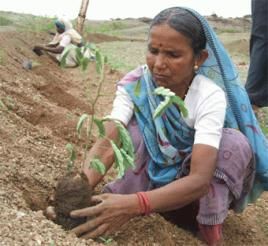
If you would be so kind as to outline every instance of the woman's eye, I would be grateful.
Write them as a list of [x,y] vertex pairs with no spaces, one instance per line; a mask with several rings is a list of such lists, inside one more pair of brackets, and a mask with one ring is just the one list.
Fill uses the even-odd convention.
[[152,54],[157,54],[158,52],[158,50],[154,48],[150,47],[148,47],[148,51]]
[[180,55],[177,53],[173,52],[169,52],[167,53],[169,57],[174,58],[178,58]]

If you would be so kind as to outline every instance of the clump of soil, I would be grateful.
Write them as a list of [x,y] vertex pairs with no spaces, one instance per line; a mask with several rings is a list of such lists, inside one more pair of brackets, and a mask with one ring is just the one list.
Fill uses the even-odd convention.
[[64,176],[58,181],[55,192],[54,201],[55,212],[56,214],[55,223],[61,225],[64,229],[69,230],[85,222],[87,218],[71,218],[69,213],[73,210],[80,209],[90,206],[91,202],[92,190],[84,173],[71,172]]

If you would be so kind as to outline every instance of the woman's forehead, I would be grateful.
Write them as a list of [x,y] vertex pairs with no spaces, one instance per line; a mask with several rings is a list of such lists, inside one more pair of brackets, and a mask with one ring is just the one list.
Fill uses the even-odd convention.
[[186,37],[183,33],[179,32],[167,24],[163,24],[159,25],[156,25],[151,28],[149,34],[149,38],[152,37],[166,37],[176,39],[176,38],[179,39],[183,36],[184,37]]
[[150,29],[148,41],[149,44],[155,44],[161,46],[168,44],[176,46],[178,46],[178,44],[185,44],[190,45],[191,43],[190,39],[187,37],[182,33],[177,31],[168,25],[166,24],[161,24],[163,25],[158,25],[154,26]]

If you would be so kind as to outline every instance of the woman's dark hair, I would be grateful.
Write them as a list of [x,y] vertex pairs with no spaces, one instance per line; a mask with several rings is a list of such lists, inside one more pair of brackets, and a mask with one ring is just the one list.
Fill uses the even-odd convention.
[[205,49],[206,45],[206,38],[201,24],[199,20],[192,14],[187,10],[179,7],[172,7],[166,9],[162,11],[157,15],[155,17],[152,21],[151,26],[150,24],[150,29],[154,26],[163,24],[167,24],[172,28],[181,33],[185,36],[189,38],[191,41],[191,45],[193,49],[195,54],[197,55],[199,54],[201,50]]

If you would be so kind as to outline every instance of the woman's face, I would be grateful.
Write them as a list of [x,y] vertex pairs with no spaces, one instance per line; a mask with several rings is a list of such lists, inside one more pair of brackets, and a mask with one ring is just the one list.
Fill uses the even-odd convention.
[[188,87],[192,80],[194,76],[194,66],[196,63],[196,61],[190,40],[182,34],[177,31],[166,24],[160,24],[152,27],[149,34],[148,45],[148,49],[146,57],[146,61],[149,68],[152,74],[154,80],[158,86],[162,86],[168,88],[178,94],[182,90]]
[[65,30],[61,28],[57,27],[56,28],[58,33],[62,34]]

